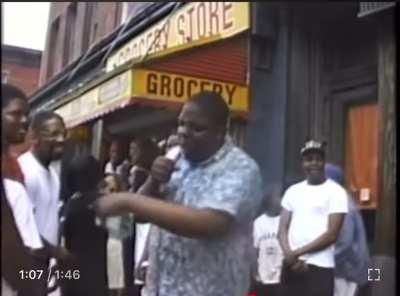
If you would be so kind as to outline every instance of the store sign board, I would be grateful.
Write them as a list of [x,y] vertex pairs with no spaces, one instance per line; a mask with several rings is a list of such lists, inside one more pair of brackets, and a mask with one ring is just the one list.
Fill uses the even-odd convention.
[[132,74],[130,70],[114,77],[96,88],[92,89],[56,110],[55,112],[61,115],[64,119],[68,127],[89,117],[95,116],[100,112],[107,111],[107,108],[123,102],[128,101],[131,97]]
[[117,51],[107,60],[106,71],[108,72],[128,62],[141,61],[144,57],[148,58],[159,57],[174,52],[216,41],[230,37],[248,29],[250,26],[249,18],[250,12],[249,2],[192,2],[184,6],[171,15],[167,17],[134,38]]
[[133,90],[132,94],[134,98],[172,102],[184,103],[193,95],[204,90],[219,92],[227,102],[232,111],[248,112],[249,106],[249,92],[248,87],[220,81],[198,78],[190,76],[185,76],[149,70],[133,70]]
[[99,87],[99,91],[98,98],[99,104],[102,105],[118,100],[123,99],[129,96],[130,88],[130,82],[131,84],[130,77],[131,74],[129,70],[122,75],[114,77],[116,78],[111,79]]

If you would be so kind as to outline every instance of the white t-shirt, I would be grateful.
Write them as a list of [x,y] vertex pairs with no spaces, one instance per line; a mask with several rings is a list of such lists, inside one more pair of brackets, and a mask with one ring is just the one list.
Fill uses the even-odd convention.
[[115,174],[120,175],[124,172],[122,170],[124,167],[125,166],[129,165],[129,161],[128,160],[124,160],[121,164],[117,166],[115,170],[114,169],[111,163],[112,162],[107,162],[105,167],[104,172],[106,174]]
[[14,291],[12,287],[8,284],[6,280],[2,277],[1,282],[1,295],[4,296],[17,296],[17,291]]
[[25,246],[30,248],[37,249],[42,248],[43,246],[38,230],[34,216],[32,203],[29,198],[25,189],[21,183],[8,179],[4,179],[4,186],[6,194],[7,199],[10,205],[16,224],[18,230],[21,236],[21,238]]
[[48,242],[54,245],[58,245],[59,225],[59,206],[60,180],[55,170],[51,166],[47,169],[36,159],[30,151],[28,151],[20,156],[18,160],[24,175],[26,188],[28,195],[32,202],[34,209],[35,218],[39,232]]
[[151,224],[149,223],[137,223],[135,229],[135,259],[135,268],[139,268],[139,264],[143,259],[144,254],[147,246],[146,245],[150,230]]
[[253,228],[254,247],[258,249],[258,260],[257,258],[258,265],[257,272],[258,270],[256,280],[264,284],[276,284],[280,282],[281,270],[282,269],[283,253],[277,238],[280,216],[271,217],[266,214],[263,214],[254,221]]
[[[292,216],[288,236],[289,244],[292,250],[297,249],[313,241],[328,230],[328,219],[330,214],[335,213],[347,213],[348,208],[346,191],[339,185],[328,178],[325,182],[319,185],[310,185],[305,181],[296,184],[292,186],[286,191],[282,200],[282,207],[291,212]],[[321,267],[330,268],[334,268],[334,243],[332,245],[320,251],[301,256],[300,259],[305,260],[308,264],[312,264]]]

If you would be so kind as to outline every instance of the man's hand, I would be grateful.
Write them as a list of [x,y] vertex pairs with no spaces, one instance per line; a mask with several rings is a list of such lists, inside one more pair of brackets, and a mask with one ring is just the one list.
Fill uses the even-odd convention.
[[174,162],[167,158],[163,156],[158,156],[153,163],[151,170],[151,177],[156,181],[162,184],[162,183],[166,183],[169,181],[172,174],[174,170]]
[[284,257],[285,263],[289,266],[291,266],[296,263],[297,260],[298,262],[298,256],[295,252],[291,251],[287,251],[289,252],[285,252]]
[[64,263],[72,263],[76,261],[77,260],[75,255],[65,248],[63,247],[57,247],[56,250],[55,255],[56,259]]
[[122,197],[120,193],[112,193],[98,199],[94,202],[92,206],[98,216],[102,217],[106,216],[110,216],[123,214],[123,213],[126,209],[125,203],[126,199]]
[[298,260],[291,266],[291,270],[295,272],[300,273],[304,272],[308,270],[308,267],[306,263],[304,263],[306,262],[302,260]]

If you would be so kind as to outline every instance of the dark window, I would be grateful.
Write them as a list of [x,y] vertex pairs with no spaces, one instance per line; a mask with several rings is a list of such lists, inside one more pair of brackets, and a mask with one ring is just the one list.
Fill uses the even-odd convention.
[[98,22],[99,18],[98,9],[98,3],[94,2],[93,1],[92,8],[92,20],[93,20],[91,24],[91,32],[90,44],[93,44],[96,40],[98,33]]
[[73,59],[74,55],[75,36],[76,30],[77,8],[77,3],[72,2],[69,6],[67,12],[65,36],[64,54],[63,57],[63,66],[66,66]]
[[59,32],[60,22],[59,18],[56,18],[51,25],[50,35],[50,39],[48,51],[48,61],[47,74],[47,78],[49,79],[54,75],[55,71],[56,54],[57,50]]
[[86,6],[85,17],[83,34],[82,47],[82,53],[86,52],[89,47],[90,41],[91,26],[93,17],[93,7],[94,3],[92,2],[86,2]]
[[98,23],[96,23],[98,22],[94,23],[92,33],[91,44],[95,43],[95,41],[97,37],[98,27]]

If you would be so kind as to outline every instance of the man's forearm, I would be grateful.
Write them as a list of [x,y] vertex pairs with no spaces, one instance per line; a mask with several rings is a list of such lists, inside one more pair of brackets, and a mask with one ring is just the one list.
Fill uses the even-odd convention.
[[324,233],[308,244],[294,251],[296,255],[300,256],[304,254],[317,252],[322,250],[326,248],[335,243],[339,234],[345,215],[346,214],[340,213],[333,213],[329,215],[328,228]]
[[121,209],[121,213],[133,212],[139,218],[159,226],[179,235],[194,238],[211,237],[226,234],[233,219],[226,214],[203,210],[199,210],[153,198],[137,194],[133,196],[129,193],[119,193],[123,201],[123,205]]
[[297,256],[301,256],[305,254],[317,252],[322,250],[328,247],[334,243],[336,239],[336,236],[332,233],[328,231],[327,231],[313,241],[306,245],[295,250],[294,251],[295,255]]
[[286,254],[290,253],[292,251],[290,247],[288,239],[288,235],[287,231],[282,231],[278,233],[278,240],[282,249],[283,253]]

